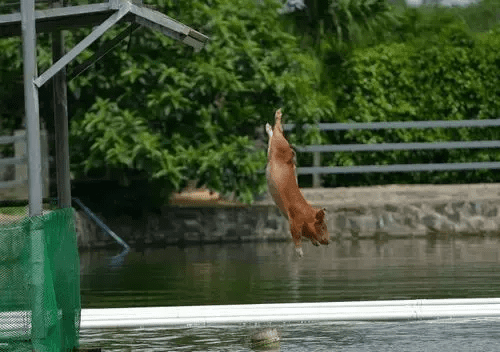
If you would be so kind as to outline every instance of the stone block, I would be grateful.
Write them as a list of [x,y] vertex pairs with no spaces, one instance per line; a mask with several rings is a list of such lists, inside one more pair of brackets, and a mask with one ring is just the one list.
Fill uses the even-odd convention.
[[499,213],[498,209],[498,205],[495,205],[490,202],[486,203],[485,202],[482,211],[482,216],[490,218],[497,217]]
[[396,205],[392,204],[386,204],[384,207],[385,211],[390,212],[400,212],[400,207]]
[[189,229],[199,229],[201,227],[198,221],[199,220],[191,219],[185,219],[184,221],[184,225]]
[[183,236],[183,240],[186,242],[200,242],[202,238],[202,237],[199,232],[185,232]]
[[422,219],[422,223],[432,232],[445,232],[447,233],[455,231],[455,225],[449,220],[445,217],[436,213],[432,214],[433,213],[425,215]]
[[482,210],[482,202],[476,201],[472,201],[468,203],[468,207],[469,214],[474,215],[480,215]]
[[498,226],[496,222],[490,219],[487,219],[481,216],[477,215],[478,216],[473,216],[468,218],[467,221],[471,233],[494,232],[498,230]]
[[352,206],[348,207],[340,207],[335,210],[335,212],[340,212],[348,214],[350,216],[357,216],[366,214],[368,211],[367,207],[363,206]]
[[348,225],[347,216],[343,214],[338,214],[335,219],[334,226],[337,230],[342,231],[347,229],[348,227]]
[[377,220],[374,216],[370,215],[363,215],[365,216],[360,216],[353,218],[348,218],[349,228],[354,237],[356,235],[359,237],[364,237],[368,236],[369,237],[373,236],[378,229],[377,224]]

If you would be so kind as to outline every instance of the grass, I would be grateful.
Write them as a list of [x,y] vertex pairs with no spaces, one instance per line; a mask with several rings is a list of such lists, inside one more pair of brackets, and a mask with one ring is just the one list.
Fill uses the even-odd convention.
[[[7,207],[0,207],[0,214],[11,215],[19,215],[21,216],[28,215],[28,206],[11,206]],[[51,204],[43,204],[43,209],[46,210],[53,210],[57,208],[55,205]]]
[[0,214],[13,215],[25,215],[27,214],[27,210],[25,206],[12,206],[10,207],[6,207],[0,208]]

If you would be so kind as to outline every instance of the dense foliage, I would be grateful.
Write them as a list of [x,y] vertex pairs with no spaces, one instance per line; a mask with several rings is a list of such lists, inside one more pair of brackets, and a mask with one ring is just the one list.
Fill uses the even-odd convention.
[[[335,120],[360,122],[432,120],[495,119],[500,116],[500,103],[497,98],[500,93],[500,33],[492,31],[479,37],[472,35],[465,26],[454,23],[445,27],[437,34],[407,42],[376,46],[369,49],[357,50],[343,66],[338,76],[338,91],[335,96],[338,113]],[[473,129],[399,129],[387,131],[352,131],[331,135],[332,143],[429,142],[438,141],[500,139],[500,130],[496,128],[477,128]],[[413,152],[409,151],[360,153],[338,153],[327,159],[331,165],[394,164],[442,162],[490,161],[500,160],[497,150],[440,150]],[[376,174],[345,178],[329,178],[331,182],[352,184],[408,182],[482,182],[499,179],[491,172],[470,172],[403,174],[396,175]]]
[[[497,97],[499,92],[500,33],[495,29],[500,8],[500,0],[484,0],[466,7],[392,8],[383,0],[305,1],[307,8],[284,15],[279,0],[226,0],[190,1],[148,0],[148,4],[209,36],[210,43],[199,53],[160,34],[141,28],[92,67],[77,77],[71,77],[71,69],[90,57],[100,44],[114,36],[125,27],[114,28],[70,65],[69,102],[72,171],[76,179],[100,177],[116,179],[125,187],[138,179],[148,179],[154,187],[153,193],[163,198],[193,179],[221,193],[232,193],[248,203],[265,189],[264,170],[266,137],[262,126],[272,121],[274,109],[282,106],[286,122],[389,121],[404,120],[498,118],[500,107]],[[453,130],[397,130],[385,132],[348,132],[324,134],[314,130],[292,134],[289,139],[296,144],[323,143],[355,143],[498,139],[498,129]],[[21,51],[19,38],[2,39],[0,44],[0,128],[3,134],[21,126],[23,116]],[[420,162],[497,160],[495,151],[396,152],[376,153],[341,153],[325,156],[325,163],[330,165],[379,164]],[[428,173],[325,177],[326,186],[392,183],[498,181],[492,172],[480,171],[463,173]],[[51,88],[49,84],[40,90],[41,119],[53,131]],[[39,71],[43,72],[51,63],[50,34],[38,36]],[[72,47],[91,31],[87,28],[66,32],[67,47]],[[302,154],[298,160],[303,166],[310,163],[312,154]]]

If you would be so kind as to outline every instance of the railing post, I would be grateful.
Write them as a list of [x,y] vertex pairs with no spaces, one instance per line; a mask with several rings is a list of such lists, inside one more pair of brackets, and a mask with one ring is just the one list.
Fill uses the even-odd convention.
[[[314,173],[313,176],[313,188],[320,188],[321,186],[321,177],[319,173]],[[313,166],[316,167],[317,167],[321,166],[321,157],[320,152],[314,152],[313,155]]]
[[49,172],[49,163],[48,140],[48,135],[47,131],[44,127],[40,132],[41,152],[41,158],[42,168],[41,166],[42,174],[42,195],[44,198],[50,196],[50,192],[49,187],[50,187]]
[[[26,137],[26,130],[15,130],[14,133],[15,136],[21,136],[24,138],[19,139],[14,142],[14,150],[16,158],[26,157],[27,144]],[[25,162],[22,164],[15,164],[15,172],[14,181],[21,181],[27,180],[27,163]]]

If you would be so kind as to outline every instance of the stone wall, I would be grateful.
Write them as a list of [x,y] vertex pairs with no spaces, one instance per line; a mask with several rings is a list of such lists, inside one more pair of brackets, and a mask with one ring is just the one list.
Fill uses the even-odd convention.
[[[303,189],[304,196],[316,207],[326,207],[328,228],[332,238],[337,240],[346,239],[381,238],[460,234],[475,235],[496,235],[500,233],[500,184],[484,184],[486,185],[393,186],[357,188],[313,189]],[[268,195],[251,206],[206,206],[190,207],[168,206],[162,208],[161,213],[149,213],[142,217],[121,216],[111,219],[103,219],[108,226],[131,246],[159,246],[172,244],[291,240],[286,219],[283,218]],[[96,227],[82,212],[77,212],[77,227],[80,248],[102,247],[115,245],[115,241],[99,231]]]
[[[246,207],[163,207],[161,214],[149,213],[146,218],[134,219],[130,216],[122,216],[112,219],[103,219],[108,226],[119,236],[132,247],[145,246],[158,246],[174,244],[205,243],[219,243],[230,242],[288,240],[287,223],[282,218],[277,209],[272,206],[254,206]],[[84,248],[101,247],[111,246],[115,241],[99,231],[83,212],[77,211],[77,228],[79,246]]]

